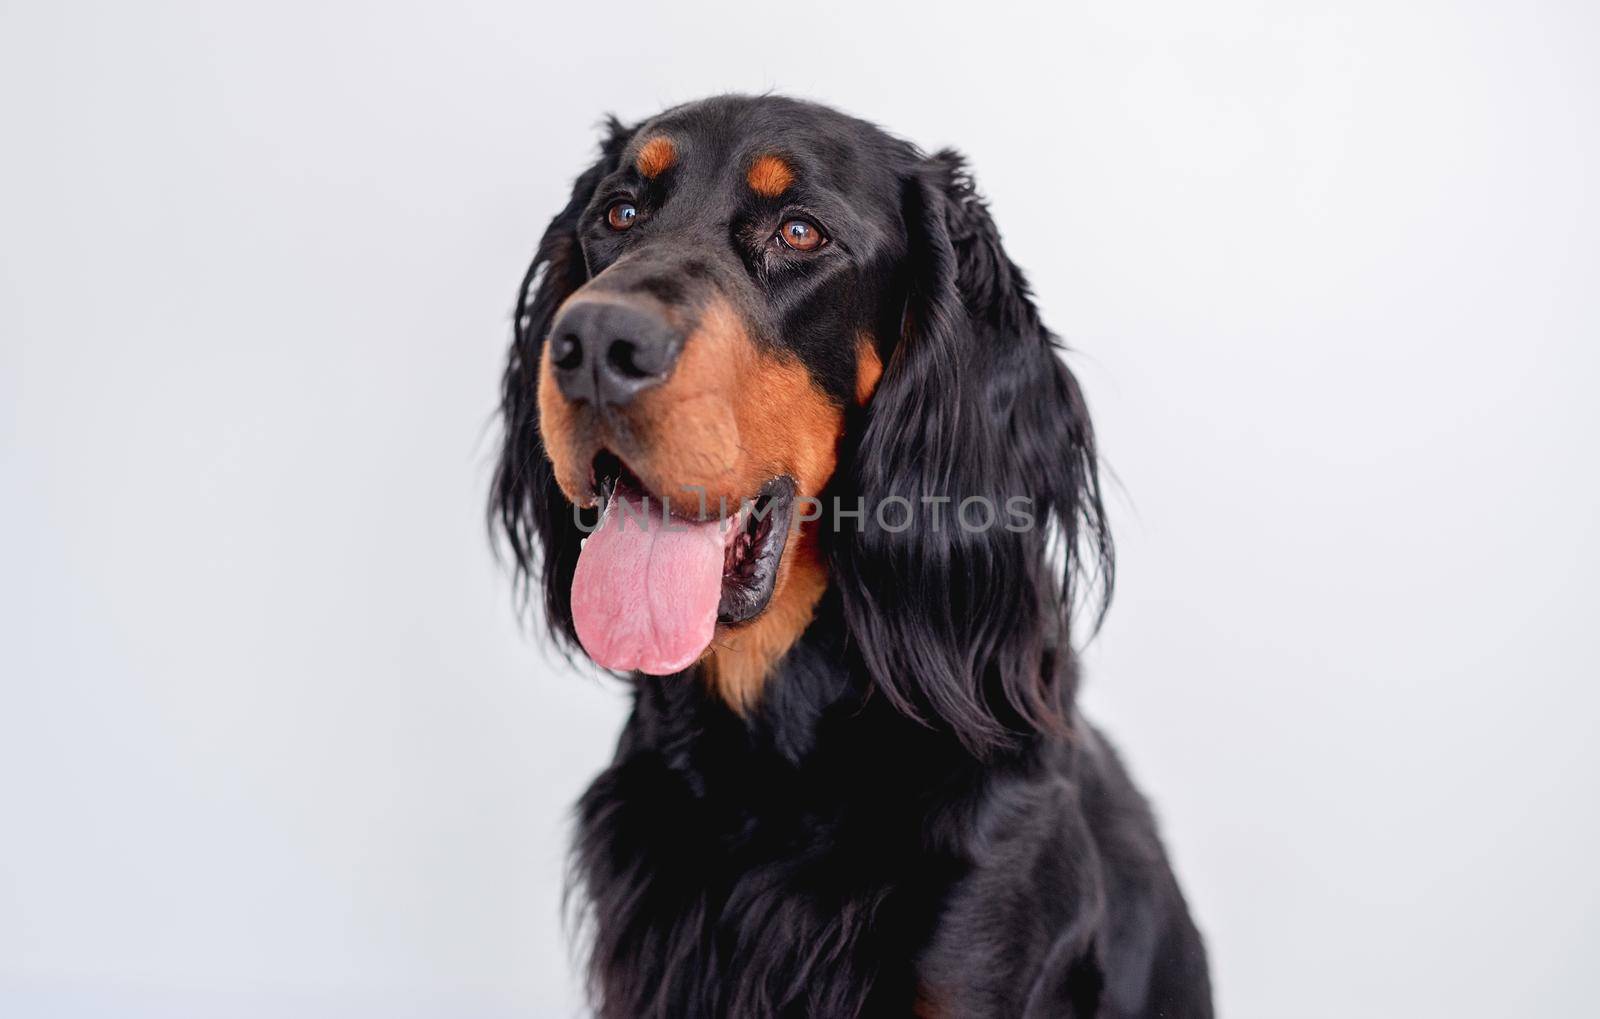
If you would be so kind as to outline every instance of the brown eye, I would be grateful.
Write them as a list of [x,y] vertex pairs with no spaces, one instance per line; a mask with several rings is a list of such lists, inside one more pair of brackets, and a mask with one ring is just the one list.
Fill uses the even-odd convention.
[[615,231],[625,230],[632,226],[638,215],[638,210],[634,204],[627,201],[619,201],[612,204],[607,210],[606,217],[608,225]]
[[814,251],[821,246],[824,240],[822,233],[814,224],[802,219],[791,219],[784,222],[779,229],[778,235],[789,248],[802,252]]

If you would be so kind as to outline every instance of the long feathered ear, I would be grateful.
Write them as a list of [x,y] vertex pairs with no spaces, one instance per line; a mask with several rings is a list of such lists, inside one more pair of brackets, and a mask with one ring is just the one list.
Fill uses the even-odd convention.
[[[906,302],[901,334],[872,400],[843,482],[861,497],[865,511],[855,531],[834,542],[835,572],[853,637],[879,689],[906,714],[951,731],[975,754],[1005,747],[1021,733],[1059,726],[1072,694],[1067,625],[1075,596],[1092,574],[1108,599],[1114,561],[1101,503],[1093,432],[1079,387],[1059,357],[1056,340],[1041,324],[1025,280],[1001,247],[997,229],[955,152],[945,151],[920,163],[905,184],[904,201],[908,240]],[[901,499],[917,508],[916,526],[901,527],[906,516]]]
[[[578,646],[569,604],[572,578],[584,534],[575,511],[558,488],[541,436],[537,398],[540,358],[552,318],[565,299],[586,282],[589,275],[578,240],[578,222],[600,180],[614,170],[632,132],[614,118],[609,118],[599,160],[576,179],[567,206],[551,221],[524,276],[517,299],[513,339],[501,387],[503,440],[491,491],[489,520],[503,532],[512,559],[520,605],[525,605],[540,586],[547,625],[559,644]],[[582,525],[593,528],[594,520],[585,518]]]

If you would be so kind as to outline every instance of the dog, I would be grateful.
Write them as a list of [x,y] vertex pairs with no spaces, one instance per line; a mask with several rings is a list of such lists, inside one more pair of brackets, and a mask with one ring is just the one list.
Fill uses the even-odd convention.
[[872,125],[820,105],[774,96],[720,96],[675,107],[630,128],[610,118],[600,151],[544,234],[522,283],[501,394],[504,435],[490,506],[525,597],[539,598],[554,639],[631,680],[633,704],[613,761],[579,801],[572,866],[594,1010],[601,1017],[1210,1017],[1207,958],[1146,806],[1108,743],[1075,709],[1078,674],[1068,623],[1104,616],[1114,565],[1087,406],[957,152],[928,154]]

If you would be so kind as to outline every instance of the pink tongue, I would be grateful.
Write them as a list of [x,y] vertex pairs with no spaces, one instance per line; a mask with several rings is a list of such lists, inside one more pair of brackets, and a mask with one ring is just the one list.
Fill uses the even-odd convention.
[[687,523],[676,519],[666,520],[661,502],[619,489],[609,502],[598,528],[588,536],[576,567],[572,590],[572,614],[579,638],[592,659],[607,669],[665,675],[682,671],[699,658],[712,639],[721,592],[725,544],[721,522]]

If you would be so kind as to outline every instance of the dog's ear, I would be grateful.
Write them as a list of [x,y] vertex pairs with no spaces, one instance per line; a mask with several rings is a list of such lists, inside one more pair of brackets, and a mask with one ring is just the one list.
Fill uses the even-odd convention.
[[[1001,245],[997,229],[956,153],[947,151],[918,162],[903,186],[908,251],[902,327],[840,482],[847,499],[858,494],[865,509],[855,530],[832,542],[835,571],[852,636],[878,688],[906,714],[949,730],[977,754],[1003,747],[1025,732],[1059,726],[1070,694],[1059,685],[1071,681],[1067,625],[1075,595],[1092,575],[1109,598],[1113,554],[1101,503],[1094,436],[1078,384],[1059,357],[1056,340],[1041,324],[1026,282]],[[905,502],[915,508],[915,526],[905,527]]]
[[[585,532],[580,525],[581,518],[558,488],[541,436],[537,398],[540,360],[551,320],[563,302],[590,278],[578,238],[580,219],[599,182],[614,170],[633,132],[614,118],[608,118],[599,160],[576,179],[568,203],[550,223],[523,278],[516,305],[513,339],[501,387],[502,444],[492,485],[489,511],[491,523],[503,532],[516,575],[519,602],[524,605],[541,586],[546,623],[559,644],[577,647],[570,602],[572,578]],[[593,519],[583,519],[583,526],[593,528]]]

